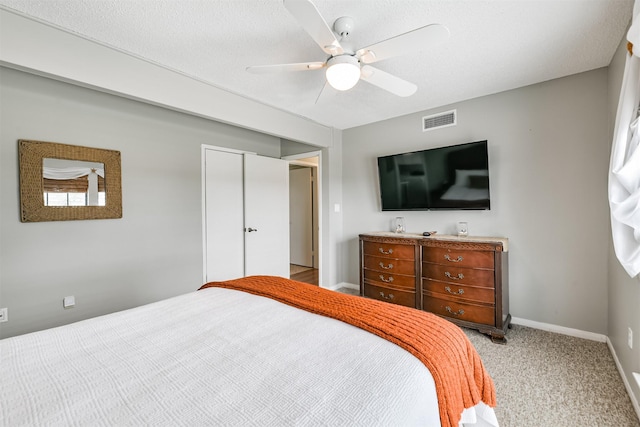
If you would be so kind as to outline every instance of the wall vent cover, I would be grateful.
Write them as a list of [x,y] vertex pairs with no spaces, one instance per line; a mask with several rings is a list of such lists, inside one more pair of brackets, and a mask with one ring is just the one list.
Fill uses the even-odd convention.
[[436,114],[422,117],[422,127],[423,131],[427,131],[432,130],[439,128],[451,126],[455,126],[457,124],[456,115],[457,117],[456,110],[453,110],[445,112]]

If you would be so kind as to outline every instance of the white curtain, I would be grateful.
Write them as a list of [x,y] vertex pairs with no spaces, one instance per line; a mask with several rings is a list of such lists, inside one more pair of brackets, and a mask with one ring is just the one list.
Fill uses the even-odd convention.
[[640,3],[636,0],[634,7],[632,25],[627,35],[627,40],[633,44],[632,53],[627,55],[622,85],[616,118],[609,173],[609,200],[611,212],[612,233],[615,252],[618,259],[628,274],[633,278],[640,273],[640,149],[638,149],[640,140],[639,118],[640,97]]
[[46,165],[43,169],[43,177],[49,179],[62,180],[66,180],[78,178],[87,175],[89,175],[93,172],[98,175],[104,178],[104,169],[100,168],[78,167],[68,167],[62,168],[46,167]]

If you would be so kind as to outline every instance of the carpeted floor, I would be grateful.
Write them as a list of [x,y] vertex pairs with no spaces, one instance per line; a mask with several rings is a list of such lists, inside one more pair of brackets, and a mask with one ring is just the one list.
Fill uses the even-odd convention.
[[501,427],[625,427],[640,427],[639,422],[607,344],[515,325],[507,332],[508,343],[504,345],[494,344],[488,337],[472,330],[464,329],[480,355],[496,386],[498,403],[496,413]]
[[[607,344],[521,326],[514,325],[507,332],[507,345],[495,344],[486,336],[474,330],[462,328],[480,355],[496,386],[497,396],[496,414],[501,427],[640,427],[640,423]],[[359,291],[340,287],[339,292],[355,294]]]
[[358,289],[349,288],[345,287],[342,287],[338,289],[337,288],[337,292],[354,295],[359,295],[360,293]]

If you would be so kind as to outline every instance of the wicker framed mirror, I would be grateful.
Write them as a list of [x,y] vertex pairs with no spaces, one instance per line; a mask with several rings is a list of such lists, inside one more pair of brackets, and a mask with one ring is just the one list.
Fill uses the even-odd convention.
[[30,222],[122,218],[121,163],[119,151],[78,146],[49,142],[26,140],[19,140],[20,195],[21,209],[21,222]]

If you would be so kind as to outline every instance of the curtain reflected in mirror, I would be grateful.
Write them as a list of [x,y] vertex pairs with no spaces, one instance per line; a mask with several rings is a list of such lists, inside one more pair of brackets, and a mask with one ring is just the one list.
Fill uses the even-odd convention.
[[44,206],[106,206],[105,178],[104,164],[100,163],[80,161],[49,158],[43,158],[43,174]]

